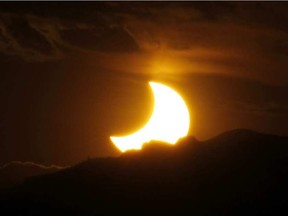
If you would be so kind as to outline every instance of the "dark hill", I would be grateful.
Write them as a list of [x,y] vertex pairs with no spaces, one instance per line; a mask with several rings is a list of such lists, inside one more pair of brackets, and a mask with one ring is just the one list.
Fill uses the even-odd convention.
[[31,178],[23,184],[10,190],[2,191],[0,208],[4,215],[104,215],[116,213],[120,215],[127,214],[177,214],[190,213],[194,215],[279,215],[287,214],[288,201],[287,197],[288,191],[288,138],[278,136],[261,134],[256,132],[245,130],[234,130],[220,135],[208,141],[201,142],[192,137],[188,137],[179,141],[178,145],[170,146],[157,142],[145,144],[142,151],[130,151],[117,158],[98,158],[85,161],[73,167],[51,174]]

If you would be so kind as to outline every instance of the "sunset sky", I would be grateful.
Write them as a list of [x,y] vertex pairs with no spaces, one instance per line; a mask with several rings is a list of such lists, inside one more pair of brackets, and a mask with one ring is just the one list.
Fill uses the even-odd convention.
[[137,130],[147,123],[153,108],[153,96],[148,81],[160,82],[168,85],[181,94],[189,107],[191,118],[190,134],[200,140],[209,139],[225,131],[237,128],[246,128],[261,132],[288,136],[288,2],[107,2],[65,2],[59,3],[37,2],[23,3],[22,2],[0,3],[0,64],[1,68],[0,91],[0,165],[13,161],[28,161],[44,164],[71,165],[90,157],[115,156],[121,154],[108,138],[112,135],[125,135]]

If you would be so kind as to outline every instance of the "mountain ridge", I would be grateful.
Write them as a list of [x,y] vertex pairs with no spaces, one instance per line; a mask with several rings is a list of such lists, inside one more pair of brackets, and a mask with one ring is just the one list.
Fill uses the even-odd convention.
[[198,141],[192,137],[181,139],[177,145],[172,146],[161,143],[153,142],[144,145],[142,151],[127,152],[118,157],[99,158],[87,160],[76,165],[52,174],[30,178],[21,185],[0,194],[0,210],[14,215],[21,213],[43,215],[43,209],[45,209],[44,215],[59,215],[63,214],[78,215],[91,215],[121,213],[151,212],[172,213],[181,213],[188,212],[197,215],[248,215],[271,215],[282,212],[287,212],[286,208],[287,200],[285,195],[288,191],[287,183],[288,177],[288,137],[268,135],[246,130],[233,130],[206,141]]

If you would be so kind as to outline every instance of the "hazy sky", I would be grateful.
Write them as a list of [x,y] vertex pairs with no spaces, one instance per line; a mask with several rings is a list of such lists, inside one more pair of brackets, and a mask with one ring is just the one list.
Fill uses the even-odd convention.
[[89,157],[118,155],[118,151],[109,140],[109,135],[125,135],[138,129],[145,124],[151,114],[153,106],[153,96],[147,82],[151,80],[165,83],[179,91],[188,104],[192,117],[190,134],[201,140],[208,139],[224,131],[237,128],[246,128],[272,134],[288,135],[288,3],[284,2],[152,2],[108,2],[22,3],[0,3],[0,64],[1,68],[0,91],[1,104],[0,113],[0,163],[16,160],[32,161],[37,163],[67,165],[76,163]]

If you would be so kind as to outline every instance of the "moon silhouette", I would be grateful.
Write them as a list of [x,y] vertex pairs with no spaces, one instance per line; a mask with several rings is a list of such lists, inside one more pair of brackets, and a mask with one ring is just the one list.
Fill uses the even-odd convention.
[[188,109],[184,101],[180,95],[175,91],[169,87],[159,83],[153,82],[149,82],[149,84],[152,89],[154,97],[154,109],[149,121],[147,123],[143,128],[132,134],[125,136],[117,137],[112,135],[110,138],[117,148],[124,152],[131,149],[141,149],[143,144],[152,140],[162,141],[171,144],[175,144],[179,138],[184,137],[188,134],[190,123],[190,118]]

